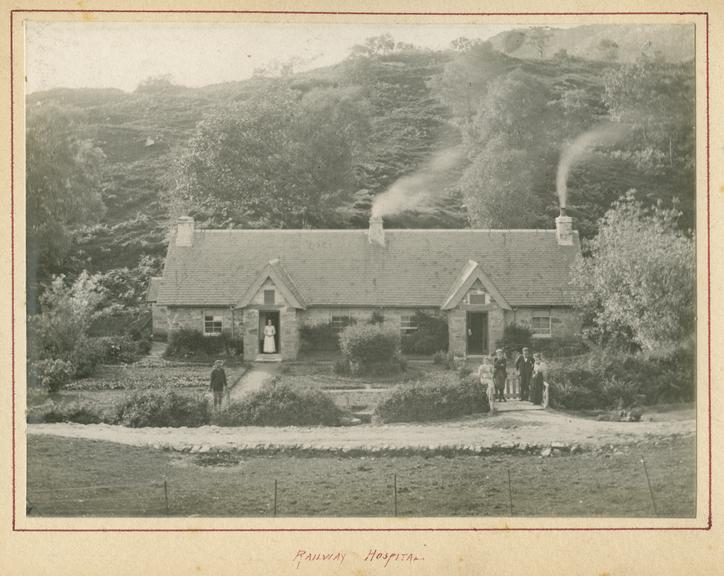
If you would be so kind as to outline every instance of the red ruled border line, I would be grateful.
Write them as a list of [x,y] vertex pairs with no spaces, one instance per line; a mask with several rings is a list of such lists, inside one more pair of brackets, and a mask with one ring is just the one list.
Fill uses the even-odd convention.
[[[11,260],[11,344],[12,450],[12,530],[20,532],[487,532],[491,531],[532,532],[566,531],[575,532],[600,531],[706,531],[712,529],[712,381],[711,358],[711,244],[710,189],[711,172],[710,161],[710,98],[709,13],[692,11],[582,12],[373,12],[351,11],[295,11],[273,10],[207,10],[59,9],[16,9],[10,11],[10,198]],[[709,494],[707,526],[702,527],[629,527],[493,528],[276,528],[254,529],[247,528],[151,529],[135,528],[127,529],[93,528],[65,529],[16,528],[16,412],[15,343],[15,274],[14,133],[14,54],[13,45],[14,15],[22,13],[95,13],[230,14],[314,15],[391,16],[595,16],[617,15],[624,16],[649,15],[705,15],[706,41],[706,151],[707,176],[706,180],[707,234],[707,344],[708,366],[708,463]]]

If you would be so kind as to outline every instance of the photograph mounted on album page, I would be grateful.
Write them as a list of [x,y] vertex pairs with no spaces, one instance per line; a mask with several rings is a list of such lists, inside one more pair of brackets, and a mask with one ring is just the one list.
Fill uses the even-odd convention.
[[[282,574],[455,573],[711,574],[723,561],[714,506],[722,487],[713,439],[721,425],[716,343],[721,341],[717,284],[723,178],[721,161],[722,9],[712,2],[620,2],[604,9],[589,2],[559,2],[554,7],[515,1],[504,7],[467,2],[324,3],[168,2],[53,3],[4,1],[3,90],[2,196],[4,277],[2,452],[7,481],[1,495],[2,561],[11,574]],[[495,553],[520,547],[525,554]]]

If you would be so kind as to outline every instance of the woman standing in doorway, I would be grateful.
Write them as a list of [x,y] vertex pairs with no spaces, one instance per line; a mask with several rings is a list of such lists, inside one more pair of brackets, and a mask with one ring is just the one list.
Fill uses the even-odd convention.
[[268,354],[272,354],[276,353],[276,349],[275,340],[276,330],[273,324],[271,319],[267,319],[267,323],[264,329],[264,334],[263,353]]

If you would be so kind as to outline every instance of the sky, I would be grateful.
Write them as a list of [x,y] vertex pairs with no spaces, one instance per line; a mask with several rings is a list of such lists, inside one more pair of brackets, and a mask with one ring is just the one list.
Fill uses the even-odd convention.
[[313,24],[207,23],[50,22],[28,21],[26,25],[26,65],[27,93],[59,87],[74,88],[118,88],[131,92],[145,78],[170,74],[173,83],[193,87],[250,78],[256,68],[271,68],[294,59],[298,62],[293,70],[298,71],[334,64],[344,59],[353,45],[363,43],[366,38],[390,32],[395,40],[433,49],[447,48],[452,40],[461,36],[484,39],[515,27],[510,25],[445,25]]

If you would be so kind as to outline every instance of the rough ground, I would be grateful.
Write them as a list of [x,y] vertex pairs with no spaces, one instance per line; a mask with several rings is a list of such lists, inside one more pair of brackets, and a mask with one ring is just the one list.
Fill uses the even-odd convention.
[[528,403],[512,401],[501,406],[501,413],[491,416],[472,417],[456,421],[425,424],[394,424],[380,425],[368,424],[350,427],[228,427],[207,426],[196,428],[146,428],[136,429],[101,424],[89,425],[67,423],[53,424],[30,424],[27,433],[107,441],[136,446],[145,446],[197,452],[286,448],[306,450],[363,450],[368,451],[410,449],[463,449],[467,450],[529,448],[561,445],[568,447],[575,445],[585,449],[653,441],[675,436],[693,437],[696,431],[694,408],[684,408],[662,413],[645,414],[641,423],[599,421],[549,410],[531,409]]

